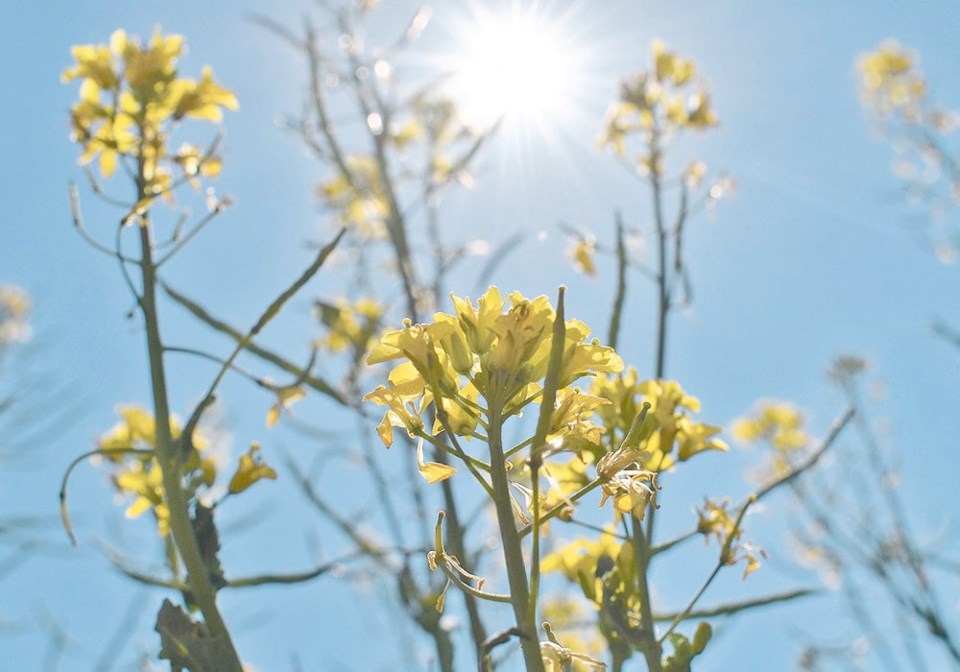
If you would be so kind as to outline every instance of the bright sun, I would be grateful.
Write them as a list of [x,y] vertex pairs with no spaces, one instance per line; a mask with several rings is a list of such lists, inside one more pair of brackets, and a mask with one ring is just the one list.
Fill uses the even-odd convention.
[[505,16],[475,15],[468,32],[464,31],[462,55],[456,59],[455,95],[461,102],[465,114],[482,124],[492,124],[502,119],[509,122],[543,120],[561,113],[568,100],[572,61],[563,47],[564,41],[556,26],[533,14],[515,10]]

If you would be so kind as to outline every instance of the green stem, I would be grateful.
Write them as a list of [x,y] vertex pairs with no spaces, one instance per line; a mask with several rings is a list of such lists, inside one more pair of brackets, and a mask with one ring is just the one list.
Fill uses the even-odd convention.
[[[211,635],[222,642],[227,660],[223,660],[226,671],[242,672],[242,666],[227,627],[217,607],[215,589],[210,580],[209,572],[199,549],[189,512],[189,503],[183,489],[180,457],[173,439],[170,424],[170,413],[156,298],[157,281],[152,253],[151,231],[148,218],[144,215],[140,224],[142,298],[140,306],[144,316],[154,409],[156,441],[155,448],[157,459],[161,469],[165,501],[169,511],[170,531],[187,572],[187,576],[193,595]],[[138,202],[146,196],[142,158],[137,178]]]
[[541,525],[539,479],[539,463],[531,458],[530,468],[531,472],[532,516],[533,531],[531,548],[530,593],[528,603],[528,614],[532,614],[532,619],[536,622],[538,600],[540,584],[540,551]]
[[662,648],[655,635],[654,625],[648,580],[649,563],[652,556],[648,539],[644,531],[640,520],[633,516],[632,521],[632,540],[636,561],[641,617],[641,626],[639,637],[641,650],[647,662],[648,672],[662,672],[661,660]]
[[[587,494],[594,490],[602,484],[602,480],[598,478],[592,481],[569,496],[566,500],[555,506],[540,516],[540,523],[541,525],[559,514],[571,504],[577,501]],[[519,528],[518,534],[521,538],[530,533],[533,529],[532,523]]]
[[626,250],[624,228],[622,216],[619,210],[616,214],[616,230],[617,276],[617,288],[610,323],[608,335],[608,345],[616,350],[621,325],[621,321],[626,295],[626,272],[628,261]]
[[494,502],[508,577],[511,598],[517,626],[522,633],[521,645],[526,672],[545,672],[540,654],[534,613],[528,607],[530,593],[520,537],[515,521],[505,464],[504,450],[502,443],[502,421],[500,400],[494,399],[490,405],[490,420],[489,445],[491,461],[491,480],[494,493]]

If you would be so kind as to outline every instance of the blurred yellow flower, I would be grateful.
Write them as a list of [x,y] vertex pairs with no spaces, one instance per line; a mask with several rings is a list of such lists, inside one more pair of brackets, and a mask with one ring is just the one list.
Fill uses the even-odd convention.
[[694,62],[666,49],[661,41],[655,40],[651,46],[653,65],[650,70],[643,71],[621,82],[619,100],[610,106],[599,144],[621,156],[627,156],[628,140],[634,136],[639,137],[644,148],[635,161],[643,173],[661,174],[660,152],[655,147],[660,136],[669,136],[687,129],[705,130],[718,124],[706,87],[698,80]]
[[[161,469],[155,457],[150,454],[127,452],[133,450],[152,451],[156,444],[156,427],[153,415],[143,407],[132,405],[120,405],[117,410],[122,420],[98,439],[98,447],[109,461],[115,465],[112,481],[119,492],[134,498],[125,513],[128,518],[136,518],[148,511],[153,511],[160,535],[165,536],[169,531],[169,512],[165,503]],[[201,485],[210,487],[216,479],[216,465],[212,458],[202,455],[209,447],[209,442],[199,430],[194,430],[191,440],[192,450],[186,458],[183,471],[188,478],[187,493],[191,497]],[[176,441],[181,441],[183,428],[175,416],[170,417],[171,437]]]
[[277,476],[276,471],[264,462],[260,455],[261,446],[258,442],[254,442],[246,454],[240,456],[238,467],[231,479],[227,490],[233,495],[242,492],[261,479],[275,480]]

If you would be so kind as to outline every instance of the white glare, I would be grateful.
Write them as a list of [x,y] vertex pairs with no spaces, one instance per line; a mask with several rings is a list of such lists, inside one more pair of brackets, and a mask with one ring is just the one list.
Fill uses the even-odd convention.
[[464,50],[457,69],[457,96],[467,116],[482,124],[490,124],[502,118],[540,120],[558,115],[569,102],[567,98],[571,63],[564,50],[561,37],[553,26],[533,14],[514,13],[504,17],[478,16],[464,40]]

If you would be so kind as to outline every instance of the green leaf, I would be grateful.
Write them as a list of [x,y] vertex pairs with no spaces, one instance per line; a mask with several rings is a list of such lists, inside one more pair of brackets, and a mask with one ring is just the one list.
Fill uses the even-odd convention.
[[214,522],[213,509],[198,503],[195,509],[195,514],[191,521],[201,556],[208,571],[210,580],[216,589],[223,587],[226,583],[218,556],[220,545],[218,532]]

